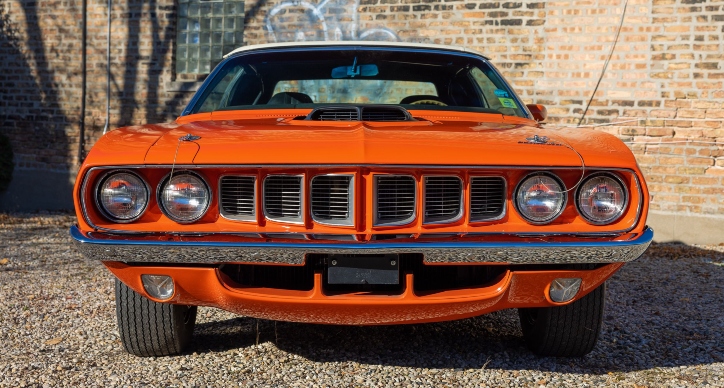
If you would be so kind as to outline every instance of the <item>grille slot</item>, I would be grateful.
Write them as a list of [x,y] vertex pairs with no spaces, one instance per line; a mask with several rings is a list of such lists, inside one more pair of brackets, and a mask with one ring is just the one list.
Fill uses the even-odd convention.
[[409,114],[402,108],[394,107],[366,107],[362,109],[362,121],[394,122],[397,121],[406,121],[410,120]]
[[311,120],[326,121],[359,121],[359,109],[355,108],[321,108],[314,111],[311,115]]
[[453,222],[460,218],[462,214],[462,180],[458,177],[439,177],[425,177],[424,212],[424,223],[430,223]]
[[324,175],[313,177],[311,184],[311,208],[313,219],[320,222],[337,225],[352,225],[353,221],[352,217],[353,191],[352,175]]
[[416,182],[414,178],[410,176],[386,175],[382,175],[375,178],[375,225],[401,225],[411,222],[415,217],[416,193]]
[[396,106],[381,106],[373,105],[371,106],[326,106],[318,108],[309,113],[305,120],[328,121],[364,121],[387,122],[414,121],[410,114],[406,109]]
[[264,210],[267,217],[274,220],[297,222],[302,222],[302,217],[301,207],[302,201],[302,177],[289,175],[269,175],[264,181]]
[[220,194],[221,214],[225,217],[232,219],[243,220],[256,220],[255,202],[256,198],[256,178],[252,176],[223,176],[220,181]]
[[503,216],[505,208],[505,180],[500,177],[471,177],[470,200],[470,221],[496,220]]

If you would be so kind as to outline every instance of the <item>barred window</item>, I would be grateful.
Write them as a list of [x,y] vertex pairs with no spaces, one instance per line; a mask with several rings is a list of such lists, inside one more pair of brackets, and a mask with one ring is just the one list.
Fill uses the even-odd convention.
[[181,74],[208,74],[222,59],[223,55],[242,45],[244,24],[244,0],[178,0],[177,46],[176,53],[176,73]]

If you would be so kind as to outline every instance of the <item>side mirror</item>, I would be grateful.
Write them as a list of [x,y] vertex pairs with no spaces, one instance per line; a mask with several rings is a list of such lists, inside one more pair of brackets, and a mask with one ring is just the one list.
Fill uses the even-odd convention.
[[528,104],[526,106],[533,116],[533,117],[536,121],[541,122],[545,121],[547,117],[547,111],[546,107],[540,104]]

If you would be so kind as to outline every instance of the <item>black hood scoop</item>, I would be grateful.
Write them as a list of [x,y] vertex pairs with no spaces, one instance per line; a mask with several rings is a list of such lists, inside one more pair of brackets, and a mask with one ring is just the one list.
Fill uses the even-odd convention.
[[315,109],[306,116],[303,120],[322,121],[358,121],[381,122],[392,122],[415,121],[407,110],[398,106],[374,105],[367,105],[365,106],[324,106]]

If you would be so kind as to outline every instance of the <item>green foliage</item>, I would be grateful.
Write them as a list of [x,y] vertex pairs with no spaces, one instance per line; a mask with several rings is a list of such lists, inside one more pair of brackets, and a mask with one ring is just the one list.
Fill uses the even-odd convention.
[[8,138],[4,135],[0,133],[0,192],[5,191],[9,184],[12,179],[12,175],[14,167],[13,160],[13,154],[12,147]]

